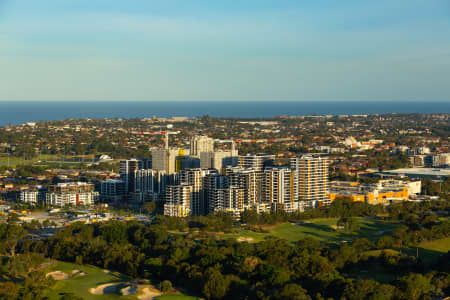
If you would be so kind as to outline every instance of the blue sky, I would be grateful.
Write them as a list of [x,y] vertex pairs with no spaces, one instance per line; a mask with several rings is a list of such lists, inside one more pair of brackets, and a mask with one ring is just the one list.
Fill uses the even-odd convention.
[[215,100],[260,100],[319,101],[323,100],[450,101],[450,0],[348,0],[344,1],[328,0],[243,0],[239,1],[171,0],[158,1],[144,0],[110,1],[104,0],[0,0],[0,100],[7,100]]

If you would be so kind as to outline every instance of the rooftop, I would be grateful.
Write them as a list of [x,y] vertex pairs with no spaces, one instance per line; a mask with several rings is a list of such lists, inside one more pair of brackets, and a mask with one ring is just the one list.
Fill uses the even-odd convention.
[[404,175],[409,176],[413,175],[422,176],[437,176],[441,177],[442,176],[446,177],[450,176],[450,168],[445,168],[447,169],[441,168],[403,168],[399,169],[391,170],[381,172],[381,174],[398,175]]

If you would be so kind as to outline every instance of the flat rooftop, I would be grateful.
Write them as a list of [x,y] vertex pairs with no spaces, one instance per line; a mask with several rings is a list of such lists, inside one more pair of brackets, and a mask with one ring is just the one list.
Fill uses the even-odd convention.
[[442,177],[446,177],[450,176],[450,168],[401,168],[399,169],[391,170],[380,172],[380,174],[391,175],[399,175],[425,177],[436,177],[434,176]]

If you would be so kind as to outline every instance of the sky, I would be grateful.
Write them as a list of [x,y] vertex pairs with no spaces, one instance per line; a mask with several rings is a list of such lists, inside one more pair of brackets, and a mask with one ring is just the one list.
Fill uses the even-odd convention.
[[0,100],[25,100],[186,101],[423,101],[450,101],[450,0],[317,0],[313,1],[299,0],[130,0],[122,1],[100,0],[0,0]]

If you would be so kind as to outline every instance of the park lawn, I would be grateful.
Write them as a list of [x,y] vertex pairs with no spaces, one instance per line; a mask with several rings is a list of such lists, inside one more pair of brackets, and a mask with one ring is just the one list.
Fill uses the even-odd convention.
[[165,294],[167,295],[163,295],[153,298],[156,300],[197,300],[201,299],[201,298],[190,296],[188,296],[180,294]]
[[51,300],[60,298],[60,293],[72,293],[85,299],[99,300],[102,299],[137,299],[137,296],[122,296],[118,293],[114,294],[94,295],[89,293],[89,289],[96,286],[107,283],[126,281],[130,280],[129,278],[116,272],[109,273],[105,273],[103,269],[92,266],[79,265],[63,262],[57,262],[57,264],[49,268],[48,272],[60,270],[71,275],[72,270],[80,270],[88,274],[84,276],[76,276],[67,280],[63,280],[57,281],[55,285],[44,295],[50,298]]

